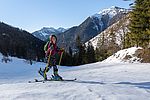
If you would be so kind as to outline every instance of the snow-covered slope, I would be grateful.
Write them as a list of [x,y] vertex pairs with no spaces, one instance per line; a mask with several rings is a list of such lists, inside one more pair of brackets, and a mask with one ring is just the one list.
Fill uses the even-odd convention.
[[138,50],[142,50],[142,48],[140,47],[136,48],[138,47],[132,47],[127,49],[126,49],[118,51],[118,52],[109,57],[105,60],[102,62],[109,63],[115,63],[128,62],[133,63],[142,61],[141,60],[141,59],[137,57],[136,52],[138,52]]
[[110,43],[109,42],[111,35],[109,35],[113,32],[115,34],[116,44],[118,44],[118,45],[121,49],[123,46],[123,40],[124,42],[123,38],[127,32],[129,32],[128,26],[129,24],[129,17],[130,16],[126,15],[123,17],[118,21],[112,25],[110,26],[105,30],[101,32],[96,36],[91,39],[87,42],[86,41],[86,45],[87,45],[89,41],[93,44],[94,48],[96,49],[97,46],[98,48],[98,42],[99,44],[100,40],[104,39],[106,43]]
[[109,26],[113,24],[115,22],[121,18],[120,16],[123,16],[123,14],[126,14],[130,11],[127,9],[114,6],[110,7],[112,8],[108,8],[101,11],[100,12],[93,15],[91,17],[94,21],[92,22],[96,23],[96,26],[93,28],[97,28],[97,30],[103,31],[105,29]]
[[19,59],[14,57],[10,57],[8,58],[12,60],[12,61],[7,63],[3,62],[2,63],[2,58],[3,58],[1,54],[0,55],[0,84],[8,83],[19,82],[24,82],[30,79],[32,78],[30,77],[36,77],[37,75],[33,73],[37,73],[37,71],[39,68],[39,66],[43,66],[46,65],[42,63],[38,63],[34,64],[34,66],[31,65],[27,63],[27,61],[23,59]]
[[[46,65],[43,63],[38,63],[31,65],[25,64],[24,60],[16,58],[12,58],[13,62],[7,63],[7,64],[0,62],[0,97],[1,100],[150,100],[150,73],[149,75],[150,69],[150,64],[135,64],[123,63],[119,64],[111,63],[99,63],[101,62],[96,63],[79,66],[73,67],[69,67],[61,66],[59,67],[59,71],[60,75],[67,79],[71,79],[75,77],[79,80],[72,82],[57,82],[35,83],[28,83],[28,79],[29,80],[36,78],[41,79],[41,78],[37,73],[37,72],[40,67],[44,67]],[[49,73],[50,77],[51,73]]]
[[34,32],[32,34],[36,37],[44,41],[48,39],[47,38],[50,36],[48,35],[55,34],[56,35],[57,34],[65,32],[67,29],[61,27],[57,29],[56,29],[52,27],[48,28],[50,27],[43,27],[42,29]]

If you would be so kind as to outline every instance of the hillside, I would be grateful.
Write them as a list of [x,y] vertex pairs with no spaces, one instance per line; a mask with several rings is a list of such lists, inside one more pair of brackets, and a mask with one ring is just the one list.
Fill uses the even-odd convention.
[[2,22],[0,22],[0,52],[4,54],[5,55],[9,55],[19,57],[21,58],[34,59],[37,57],[40,59],[42,59],[44,57],[44,53],[43,49],[44,43],[43,41],[35,37],[26,31],[22,30],[18,28],[13,27]]
[[[128,63],[101,63],[101,62],[90,64],[79,66],[72,67],[62,66],[59,67],[59,71],[60,75],[67,79],[77,78],[77,81],[73,82],[56,82],[34,83],[28,83],[29,80],[33,80],[35,78],[41,79],[37,72],[39,68],[45,66],[45,64],[43,63],[36,63],[32,65],[25,63],[23,59],[13,58],[11,58],[12,62],[7,63],[7,64],[0,62],[0,69],[1,67],[0,74],[0,98],[3,100],[34,100],[32,99],[39,100],[50,100],[48,99],[55,100],[99,100],[150,100],[150,78],[149,80],[150,74],[149,75],[150,69],[150,64],[145,64],[137,63],[139,64],[132,63],[134,64]],[[47,75],[51,76],[51,72]],[[0,58],[1,60],[1,56],[0,54]]]
[[78,35],[80,36],[82,42],[84,43],[88,41],[92,38],[96,36],[99,33],[103,31],[113,24],[118,21],[125,15],[127,15],[127,14],[129,10],[127,9],[116,7],[114,6],[108,9],[105,9],[101,11],[100,12],[88,17],[87,19],[78,26],[73,27],[64,32],[65,33],[59,34],[57,35],[59,39],[58,43],[59,45],[63,45],[66,48],[70,47],[69,46],[73,48],[73,49],[76,48],[75,42]]
[[[113,36],[113,37],[115,41],[114,41],[119,47],[121,50],[124,46],[124,37],[127,32],[129,32],[128,26],[129,24],[129,15],[126,15],[124,16],[118,21],[112,25],[107,28],[107,29],[102,32],[101,32],[96,36],[90,40],[89,40],[93,45],[95,49],[101,45],[102,41],[104,41],[104,45],[109,45],[110,42],[111,44],[112,34]],[[87,41],[86,45],[88,43]]]
[[115,53],[111,56],[109,57],[105,60],[102,62],[109,63],[124,63],[122,62],[131,63],[140,63],[142,60],[142,58],[138,58],[140,53],[141,50],[142,52],[143,48],[139,47],[138,48],[136,47],[132,47],[130,48],[121,50],[116,53]]

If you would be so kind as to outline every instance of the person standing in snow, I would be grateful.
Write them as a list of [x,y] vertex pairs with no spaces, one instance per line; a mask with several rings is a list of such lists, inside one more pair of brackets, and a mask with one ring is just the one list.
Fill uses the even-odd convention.
[[[52,77],[54,80],[63,80],[61,76],[60,77],[58,73],[58,69],[56,63],[58,60],[59,62],[59,64],[62,56],[62,54],[64,50],[57,47],[57,37],[55,35],[51,35],[49,38],[49,41],[45,44],[44,49],[46,57],[48,57],[47,66],[42,70],[40,67],[39,74],[43,76],[44,80],[47,80],[47,75],[46,74],[49,70],[49,69],[53,67],[53,72],[54,76],[53,74]],[[59,61],[58,59],[59,57]]]

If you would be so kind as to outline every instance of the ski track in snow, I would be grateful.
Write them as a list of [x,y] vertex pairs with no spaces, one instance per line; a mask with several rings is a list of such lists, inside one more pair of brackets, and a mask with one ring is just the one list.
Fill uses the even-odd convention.
[[[12,58],[13,60],[14,61],[6,64],[0,62],[0,100],[150,100],[150,64],[144,64],[138,63],[134,64],[126,63],[100,63],[102,62],[73,67],[69,67],[61,66],[59,67],[59,71],[60,75],[64,77],[66,79],[70,79],[77,78],[77,81],[71,82],[56,82],[54,81],[42,83],[28,83],[29,80],[34,80],[35,78],[42,79],[38,74],[37,72],[40,67],[44,67],[46,65],[43,63],[36,63],[32,65],[26,64],[23,60],[15,58]],[[50,76],[53,72],[49,72],[48,75]]]

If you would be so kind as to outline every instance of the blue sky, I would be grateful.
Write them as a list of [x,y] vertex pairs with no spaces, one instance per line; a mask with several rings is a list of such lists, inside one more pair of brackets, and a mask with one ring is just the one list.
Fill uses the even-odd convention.
[[4,22],[8,24],[28,31],[31,32],[41,29],[43,27],[52,27],[56,28],[61,27],[67,28],[81,24],[87,17],[92,15],[98,12],[103,9],[108,8],[109,8],[112,6],[116,6],[125,8],[129,8],[129,4],[132,3],[128,1],[126,2],[122,0],[0,0],[0,21]]

